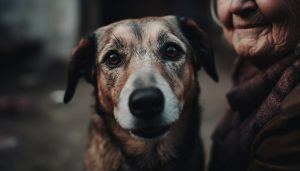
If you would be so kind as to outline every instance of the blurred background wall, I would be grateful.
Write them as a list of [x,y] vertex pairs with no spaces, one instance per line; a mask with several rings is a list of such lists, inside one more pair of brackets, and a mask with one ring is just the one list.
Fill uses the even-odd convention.
[[74,0],[27,0],[23,1],[13,0],[2,0],[0,3],[0,31],[1,37],[3,38],[10,39],[7,41],[26,41],[39,40],[44,46],[44,52],[48,55],[59,57],[66,57],[68,54],[66,50],[72,47],[77,39],[80,14],[79,11],[79,5],[78,1]]
[[210,136],[215,126],[222,116],[226,108],[225,94],[230,86],[229,72],[233,54],[222,38],[220,29],[212,23],[209,8],[209,0],[94,0],[0,0],[0,7],[0,126],[0,171],[58,171],[69,170],[78,171],[83,169],[83,156],[87,138],[87,129],[93,102],[91,86],[81,81],[74,98],[70,104],[64,106],[61,102],[65,88],[67,64],[71,48],[75,46],[80,37],[89,33],[99,27],[121,19],[147,16],[178,15],[193,18],[209,35],[214,46],[217,64],[221,80],[217,85],[202,71],[199,78],[202,91],[200,101],[203,107],[201,132],[205,145],[207,158],[209,158],[209,151],[211,143]]

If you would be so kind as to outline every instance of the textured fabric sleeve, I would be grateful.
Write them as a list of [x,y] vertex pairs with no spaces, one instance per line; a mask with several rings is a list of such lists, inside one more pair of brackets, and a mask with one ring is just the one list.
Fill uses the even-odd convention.
[[288,116],[274,118],[258,135],[254,142],[252,149],[248,171],[300,171],[300,118],[298,114],[292,114]]

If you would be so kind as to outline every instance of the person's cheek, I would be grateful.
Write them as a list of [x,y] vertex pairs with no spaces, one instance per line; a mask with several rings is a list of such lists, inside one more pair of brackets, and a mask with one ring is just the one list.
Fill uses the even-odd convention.
[[289,0],[256,0],[257,5],[260,10],[264,16],[273,21],[280,20],[286,16],[284,15],[287,11],[286,7]]
[[229,44],[233,44],[232,39],[234,31],[233,27],[232,26],[232,14],[230,12],[229,7],[230,9],[231,0],[216,0],[217,2],[217,14],[219,18],[219,19],[222,24],[223,33],[226,39]]

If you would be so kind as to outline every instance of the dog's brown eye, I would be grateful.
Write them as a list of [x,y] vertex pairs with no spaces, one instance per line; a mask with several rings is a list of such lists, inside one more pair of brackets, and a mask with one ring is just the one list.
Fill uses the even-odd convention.
[[166,53],[167,57],[169,57],[173,58],[177,56],[178,55],[178,51],[175,47],[171,46],[169,46],[168,48],[167,46]]
[[114,67],[118,65],[122,62],[121,56],[117,53],[115,52],[111,52],[113,53],[109,53],[106,58],[105,63],[110,67]]
[[165,57],[172,59],[173,59],[179,56],[180,50],[178,46],[172,44],[168,45],[165,49],[165,52],[164,53]]

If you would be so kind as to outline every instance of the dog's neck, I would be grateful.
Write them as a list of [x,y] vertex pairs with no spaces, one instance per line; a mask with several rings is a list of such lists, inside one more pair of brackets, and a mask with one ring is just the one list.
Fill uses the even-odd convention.
[[[200,142],[198,137],[199,123],[198,106],[197,101],[189,107],[189,114],[187,128],[183,137],[183,141],[175,147],[171,147],[163,144],[155,144],[145,147],[145,149],[151,149],[146,154],[134,156],[128,153],[128,147],[124,147],[121,143],[112,133],[108,126],[105,122],[105,118],[103,118],[103,114],[93,114],[89,132],[90,134],[90,138],[85,161],[87,171],[94,171],[93,168],[102,168],[96,171],[146,171],[150,170],[161,171],[174,171],[185,170],[189,171],[196,170],[202,167],[202,163],[199,162],[203,156],[200,156],[201,147],[199,144]],[[131,146],[133,151],[138,151],[140,147]]]

